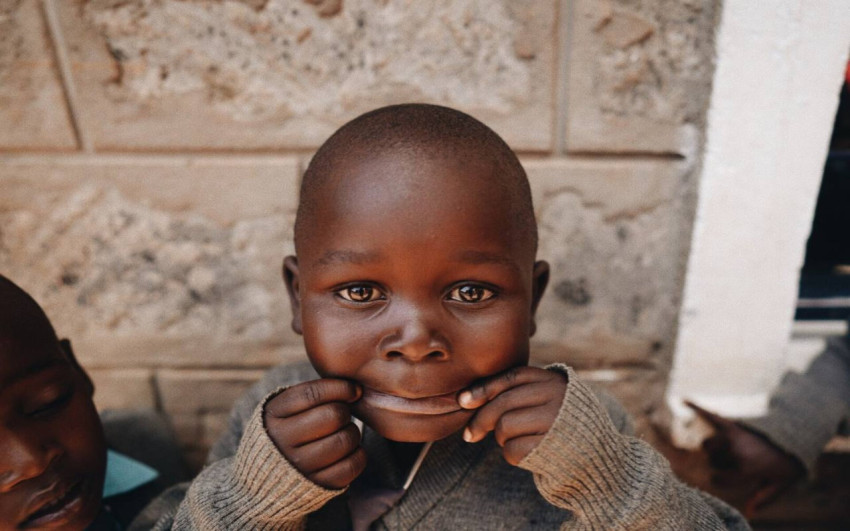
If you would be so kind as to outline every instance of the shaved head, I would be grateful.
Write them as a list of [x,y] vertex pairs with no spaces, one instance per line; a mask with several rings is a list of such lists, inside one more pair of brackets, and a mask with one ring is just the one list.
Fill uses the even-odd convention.
[[7,342],[56,342],[57,338],[51,323],[42,309],[34,299],[5,276],[0,275],[0,343]]
[[389,153],[405,156],[413,164],[419,161],[453,164],[487,164],[490,168],[491,181],[487,185],[502,189],[510,200],[501,205],[506,218],[510,219],[520,236],[537,249],[537,230],[533,211],[530,188],[525,172],[516,156],[506,143],[491,129],[471,116],[451,108],[426,104],[403,104],[380,108],[357,117],[340,128],[321,146],[311,161],[303,178],[295,227],[296,251],[305,234],[305,227],[311,224],[328,185],[336,185],[345,179],[350,168],[365,160]]

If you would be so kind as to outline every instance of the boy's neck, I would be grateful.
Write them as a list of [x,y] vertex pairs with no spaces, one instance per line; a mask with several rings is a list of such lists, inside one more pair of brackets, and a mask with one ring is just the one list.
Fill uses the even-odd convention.
[[388,445],[388,449],[400,470],[410,470],[420,453],[424,443],[399,442],[395,441],[387,440]]

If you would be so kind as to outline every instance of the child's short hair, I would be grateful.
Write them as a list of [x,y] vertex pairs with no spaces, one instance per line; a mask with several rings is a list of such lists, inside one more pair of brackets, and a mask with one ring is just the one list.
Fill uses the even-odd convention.
[[385,151],[404,152],[436,159],[462,160],[471,156],[494,164],[493,185],[507,188],[514,200],[508,213],[522,234],[537,246],[537,229],[533,208],[530,188],[526,174],[516,155],[499,135],[480,121],[458,110],[431,104],[409,103],[383,107],[366,113],[345,124],[323,143],[312,159],[303,177],[295,226],[295,243],[298,248],[298,238],[303,221],[311,216],[316,206],[316,191],[329,179],[344,176],[338,164],[376,156]]

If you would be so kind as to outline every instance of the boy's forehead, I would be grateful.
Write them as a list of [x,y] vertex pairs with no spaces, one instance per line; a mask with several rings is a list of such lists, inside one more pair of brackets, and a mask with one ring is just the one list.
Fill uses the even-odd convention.
[[509,209],[510,196],[497,184],[492,165],[482,160],[476,161],[471,159],[461,160],[449,157],[429,157],[402,152],[376,154],[346,163],[330,180],[316,190],[317,212],[325,218],[344,217],[352,210],[371,209],[375,217],[379,217],[389,211],[412,209],[425,214],[438,208],[447,202],[461,202],[466,213]]
[[501,183],[495,166],[484,158],[424,156],[407,152],[384,152],[352,161],[324,183],[321,190],[315,190],[315,206],[300,234],[300,251],[321,260],[330,245],[335,253],[341,233],[348,235],[361,235],[372,241],[376,238],[403,236],[405,240],[416,240],[430,234],[440,234],[444,240],[458,234],[475,234],[475,244],[487,248],[489,243],[496,244],[510,255],[510,259],[518,263],[533,260],[534,249],[522,236],[522,231],[512,224],[510,188]]
[[349,157],[338,164],[330,177],[313,190],[321,208],[330,209],[350,206],[353,201],[369,201],[403,205],[407,203],[421,204],[431,197],[454,193],[464,195],[464,201],[470,206],[486,202],[489,206],[499,201],[505,209],[509,207],[510,195],[503,193],[505,186],[499,186],[500,178],[494,165],[487,159],[472,152],[467,154],[426,152],[405,149],[363,154]]

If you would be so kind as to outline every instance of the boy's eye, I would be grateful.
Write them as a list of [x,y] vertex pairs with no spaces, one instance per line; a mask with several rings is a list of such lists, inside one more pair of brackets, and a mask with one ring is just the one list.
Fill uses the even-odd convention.
[[352,302],[362,303],[385,299],[385,298],[380,290],[372,286],[366,285],[354,285],[336,291],[336,294],[345,300]]
[[47,416],[60,410],[69,403],[74,393],[73,386],[53,398],[50,398],[42,402],[35,404],[25,412],[27,415],[33,417],[42,417]]
[[456,301],[468,303],[476,303],[485,301],[495,296],[495,291],[479,286],[468,284],[453,288],[449,294],[449,299]]

